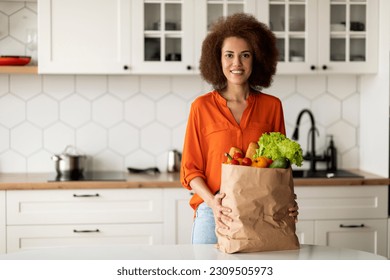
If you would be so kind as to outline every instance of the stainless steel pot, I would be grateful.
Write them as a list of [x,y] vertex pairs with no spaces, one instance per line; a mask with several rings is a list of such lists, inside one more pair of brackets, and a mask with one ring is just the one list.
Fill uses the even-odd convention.
[[85,167],[86,161],[86,156],[79,153],[77,149],[74,146],[68,145],[65,149],[62,154],[54,155],[50,158],[54,161],[57,174],[66,176],[70,176],[77,175],[83,173]]
[[171,173],[174,172],[178,172],[180,171],[181,163],[181,158],[182,154],[176,150],[170,150],[168,153],[168,159],[167,168],[167,172]]

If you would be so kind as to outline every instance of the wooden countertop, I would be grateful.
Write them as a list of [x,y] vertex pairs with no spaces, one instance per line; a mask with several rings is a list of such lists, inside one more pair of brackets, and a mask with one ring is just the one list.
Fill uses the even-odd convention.
[[[0,173],[0,190],[21,190],[44,189],[83,189],[116,188],[120,189],[127,188],[182,188],[179,179],[179,173],[143,174],[131,174],[124,172],[125,181],[72,181],[62,182],[56,181],[52,182],[48,182],[49,178],[53,178],[53,173]],[[294,179],[294,186],[338,186],[379,185],[390,185],[390,179],[373,174],[356,170],[350,170],[365,177],[363,178],[304,178],[306,179],[298,178]]]

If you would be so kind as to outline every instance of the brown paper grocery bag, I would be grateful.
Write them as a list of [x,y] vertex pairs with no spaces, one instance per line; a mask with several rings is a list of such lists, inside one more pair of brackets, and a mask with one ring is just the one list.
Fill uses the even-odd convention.
[[234,221],[228,224],[229,229],[216,229],[216,233],[218,240],[217,247],[223,252],[229,253],[242,252],[252,252],[299,249],[299,242],[295,232],[296,228],[294,218],[289,216],[288,208],[293,204],[295,195],[291,168],[286,169],[274,168],[258,168],[245,166],[222,164],[221,188],[219,192],[227,194],[222,201],[222,205],[233,209],[229,215]]

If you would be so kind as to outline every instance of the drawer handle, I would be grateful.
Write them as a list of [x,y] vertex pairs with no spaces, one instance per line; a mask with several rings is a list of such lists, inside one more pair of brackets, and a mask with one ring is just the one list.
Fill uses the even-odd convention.
[[94,233],[99,232],[101,231],[99,229],[93,230],[78,230],[74,229],[73,232],[76,233],[93,233],[96,232]]
[[84,195],[73,194],[73,197],[97,197],[101,196],[97,193],[95,194],[82,194]]
[[364,228],[365,226],[364,224],[356,225],[351,224],[353,225],[346,225],[340,224],[339,227],[342,228]]

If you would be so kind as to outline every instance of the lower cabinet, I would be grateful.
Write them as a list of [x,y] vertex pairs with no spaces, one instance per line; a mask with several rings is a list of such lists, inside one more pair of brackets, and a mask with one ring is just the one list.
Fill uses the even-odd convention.
[[336,247],[340,247],[354,249],[369,252],[387,257],[387,219],[365,219],[361,220],[340,220],[320,221],[316,221],[315,230],[315,244]]
[[62,246],[82,246],[130,244],[190,244],[193,217],[194,213],[189,203],[192,194],[184,188],[152,188],[148,189],[88,189],[66,190],[12,190],[0,193],[0,207],[5,210],[1,212],[0,223],[0,249],[2,253],[28,249],[32,249]]
[[6,211],[7,219],[6,226],[7,242],[6,249],[8,253],[24,249],[65,246],[111,245],[122,244],[162,244],[164,224],[163,215],[164,210],[163,203],[163,189],[159,188],[152,189],[89,189],[67,190],[39,190],[7,191]]
[[[149,189],[89,189],[67,190],[15,190],[0,191],[0,253],[13,252],[24,249],[63,246],[79,246],[137,244],[190,244],[194,211],[188,204],[192,193],[184,188],[151,188]],[[334,186],[308,187],[295,187],[299,209],[299,220],[296,226],[296,232],[301,244],[312,244],[361,250],[385,256],[390,256],[390,221],[388,217],[388,186]]]
[[314,221],[303,221],[299,220],[299,221],[296,225],[296,234],[301,244],[315,244],[314,239]]
[[296,232],[301,244],[312,244],[353,249],[369,252],[387,257],[390,256],[390,250],[387,249],[390,238],[388,231],[388,191],[387,186],[323,186],[319,187],[296,187],[295,190],[299,207],[299,219]]
[[6,208],[5,191],[0,191],[0,254],[6,253]]
[[309,221],[310,220],[299,221],[297,225],[296,233],[301,244],[313,244],[333,247],[346,248],[369,252],[387,257],[389,256],[386,245],[390,239],[387,235],[387,219],[364,219],[362,220],[339,220]]
[[168,188],[164,190],[164,202],[165,206],[164,208],[165,212],[164,221],[164,240],[166,244],[191,244],[192,226],[194,214],[194,210],[189,206],[189,201],[193,193],[183,188]]

